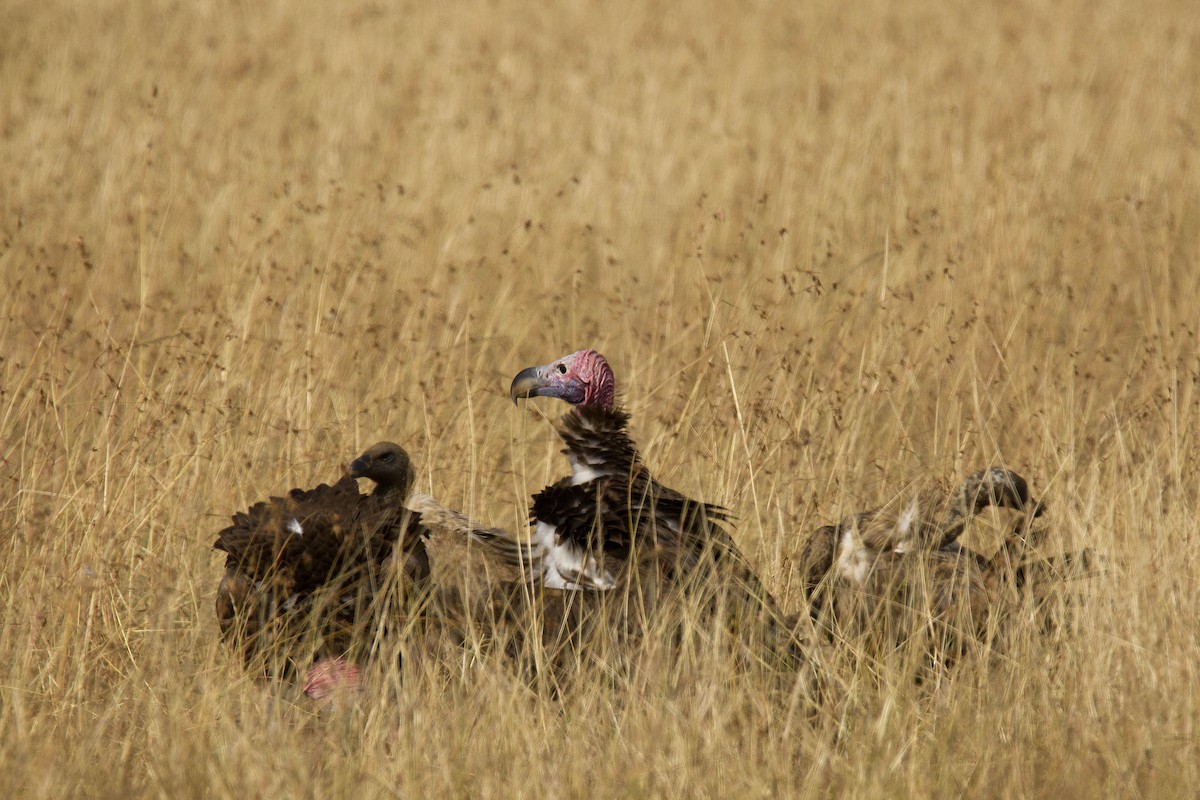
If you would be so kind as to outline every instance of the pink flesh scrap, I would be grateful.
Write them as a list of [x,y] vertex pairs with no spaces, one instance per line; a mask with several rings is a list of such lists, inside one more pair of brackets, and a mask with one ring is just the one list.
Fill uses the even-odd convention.
[[360,671],[357,665],[340,657],[322,659],[314,664],[307,672],[303,689],[306,695],[318,701],[322,701],[336,694],[347,695],[361,691]]

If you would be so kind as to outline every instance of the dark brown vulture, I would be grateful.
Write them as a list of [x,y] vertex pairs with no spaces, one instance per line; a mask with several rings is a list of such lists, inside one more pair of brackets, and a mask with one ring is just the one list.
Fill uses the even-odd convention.
[[[290,665],[300,659],[292,648],[304,631],[316,631],[319,638],[312,650],[319,659],[339,658],[362,646],[361,635],[372,625],[376,595],[398,579],[403,592],[425,585],[430,571],[424,540],[428,536],[418,514],[404,507],[414,475],[407,452],[391,442],[380,442],[355,459],[339,481],[307,490],[293,489],[285,497],[273,497],[233,516],[233,524],[220,532],[213,548],[226,553],[226,571],[217,592],[216,609],[223,637],[239,647],[248,661],[257,655],[282,655]],[[368,478],[376,484],[371,494],[360,494],[357,478]]]
[[[1026,589],[1034,575],[1040,580],[1077,576],[1089,567],[1090,551],[1048,558],[1038,550],[1047,530],[1032,523],[1045,513],[1045,506],[1031,497],[1026,480],[1008,469],[993,468],[970,475],[956,491],[949,493],[926,489],[900,495],[880,508],[849,516],[838,524],[820,528],[807,541],[801,557],[802,585],[812,618],[821,627],[834,625],[843,632],[889,629],[886,635],[903,637],[921,627],[938,638],[937,647],[956,652],[985,634],[989,620]],[[960,545],[959,540],[969,519],[991,505],[1020,512],[1000,549],[989,558]]]
[[649,585],[676,586],[686,581],[711,586],[733,587],[756,608],[777,615],[776,602],[761,584],[725,528],[730,516],[724,508],[692,499],[658,482],[644,463],[628,432],[628,415],[617,405],[614,375],[606,359],[593,349],[575,352],[546,365],[521,370],[510,386],[512,400],[541,396],[558,398],[572,405],[557,426],[572,473],[534,495],[531,510],[532,535],[527,543],[501,542],[510,560],[520,561],[529,578],[545,587],[572,590],[608,590]]

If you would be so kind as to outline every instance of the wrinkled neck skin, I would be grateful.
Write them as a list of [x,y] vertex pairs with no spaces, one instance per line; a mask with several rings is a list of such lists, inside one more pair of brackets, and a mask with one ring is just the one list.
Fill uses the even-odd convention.
[[613,372],[606,359],[594,350],[580,351],[574,363],[574,368],[584,388],[583,398],[578,405],[610,411],[615,410],[615,380]]
[[579,405],[607,411],[615,411],[615,387],[613,375],[605,363],[603,370],[599,370],[595,378],[587,383],[583,402]]

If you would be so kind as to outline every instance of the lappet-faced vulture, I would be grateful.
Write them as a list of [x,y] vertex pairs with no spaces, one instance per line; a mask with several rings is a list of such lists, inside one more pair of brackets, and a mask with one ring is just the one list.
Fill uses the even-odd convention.
[[514,556],[524,560],[533,578],[549,588],[609,590],[628,585],[635,577],[643,584],[655,580],[670,585],[692,580],[710,584],[713,578],[732,579],[731,585],[773,614],[777,607],[726,530],[730,513],[720,506],[692,499],[658,482],[648,469],[628,431],[629,417],[618,404],[614,374],[607,360],[593,349],[583,349],[544,365],[520,371],[509,388],[512,399],[553,396],[572,405],[557,426],[572,473],[534,495],[531,510],[532,537]]

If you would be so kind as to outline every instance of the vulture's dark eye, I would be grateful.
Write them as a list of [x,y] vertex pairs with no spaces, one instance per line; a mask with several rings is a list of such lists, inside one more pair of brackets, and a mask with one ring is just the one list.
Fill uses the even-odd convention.
[[565,364],[559,364],[557,367],[557,371],[561,374],[566,374],[568,370]]
[[384,462],[388,462],[392,461],[394,457],[392,453],[387,453],[382,455],[380,460]]

